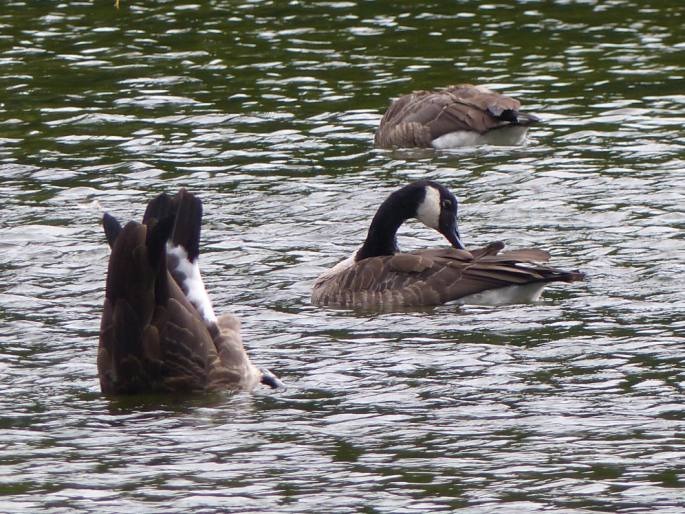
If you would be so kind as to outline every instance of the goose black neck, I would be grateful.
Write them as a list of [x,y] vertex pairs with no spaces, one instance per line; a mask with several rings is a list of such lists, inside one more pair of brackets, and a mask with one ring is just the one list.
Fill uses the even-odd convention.
[[381,204],[374,217],[369,228],[366,239],[354,258],[357,261],[371,257],[396,254],[399,250],[396,238],[396,233],[404,221],[415,216],[417,206],[420,201],[419,196],[425,196],[425,192],[418,188],[410,190],[404,188],[393,193]]

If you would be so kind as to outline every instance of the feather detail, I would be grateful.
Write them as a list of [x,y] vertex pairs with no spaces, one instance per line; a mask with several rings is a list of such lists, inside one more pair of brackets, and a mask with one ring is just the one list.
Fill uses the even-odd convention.
[[[516,99],[499,94],[482,87],[465,84],[450,87],[436,91],[419,91],[400,97],[393,102],[384,115],[375,136],[375,145],[380,148],[436,147],[441,148],[487,144],[517,145],[524,140],[528,126],[538,121],[537,117],[519,111],[521,103]],[[488,134],[496,132],[507,131],[492,137]]]
[[[106,285],[106,295],[102,314],[97,364],[102,392],[108,394],[253,389],[262,380],[262,372],[252,364],[243,346],[238,319],[230,315],[217,318],[214,314],[197,266],[202,209],[199,199],[183,190],[174,198],[161,194],[147,206],[143,224],[131,222],[122,228],[113,217],[106,214],[103,223],[108,241],[112,247]],[[168,257],[166,247],[169,240],[175,243],[173,247],[182,249],[183,257]],[[179,278],[179,263],[190,266],[192,270],[188,277]],[[266,384],[281,384],[269,372]]]
[[432,249],[367,258],[343,269],[337,274],[321,278],[315,283],[312,293],[312,304],[333,307],[360,308],[366,310],[391,310],[399,308],[435,305],[454,301],[485,291],[534,283],[545,284],[556,281],[570,282],[584,279],[584,274],[574,271],[565,271],[536,264],[535,260],[547,261],[550,255],[545,251],[533,249],[516,250],[495,254],[496,250],[501,247],[500,243],[471,251],[448,248]]

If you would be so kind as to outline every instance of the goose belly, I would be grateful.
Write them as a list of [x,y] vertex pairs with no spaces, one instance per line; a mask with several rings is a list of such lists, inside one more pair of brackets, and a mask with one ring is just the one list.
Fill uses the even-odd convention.
[[468,304],[493,306],[526,303],[530,303],[538,301],[546,284],[545,281],[521,285],[515,285],[492,289],[473,294],[457,299],[454,303],[461,304]]
[[516,146],[521,144],[525,141],[528,127],[519,125],[491,130],[483,134],[473,131],[456,131],[445,134],[435,139],[431,142],[432,146],[437,149],[445,149],[469,146],[491,145],[496,146]]

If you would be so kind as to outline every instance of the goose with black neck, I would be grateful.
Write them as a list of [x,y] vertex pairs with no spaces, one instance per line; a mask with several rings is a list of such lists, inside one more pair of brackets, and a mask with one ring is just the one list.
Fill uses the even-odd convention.
[[[451,191],[438,182],[423,180],[407,185],[390,194],[378,209],[370,225],[366,238],[360,248],[349,257],[318,277],[313,286],[311,302],[319,306],[385,311],[410,307],[438,305],[449,302],[495,305],[533,302],[539,299],[544,287],[552,281],[571,282],[583,280],[585,275],[578,271],[567,271],[543,265],[550,259],[550,254],[543,250],[532,248],[503,251],[504,243],[496,242],[482,248],[469,251],[465,248],[458,230],[458,201]],[[414,218],[445,236],[451,247],[421,249],[410,252],[400,252],[397,243],[397,231],[404,222]]]

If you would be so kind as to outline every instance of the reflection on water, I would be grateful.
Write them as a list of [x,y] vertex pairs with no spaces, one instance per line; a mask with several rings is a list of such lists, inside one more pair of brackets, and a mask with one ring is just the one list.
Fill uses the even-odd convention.
[[[678,512],[683,509],[684,265],[682,39],[680,1],[452,3],[318,2],[123,2],[118,12],[110,4],[9,2],[0,14],[0,192],[0,318],[5,329],[0,345],[2,468],[0,511],[22,511],[441,512]],[[108,250],[98,221],[104,208],[123,220],[140,217],[148,198],[183,186],[196,191],[205,203],[203,270],[218,310],[234,310],[243,320],[244,338],[254,360],[276,372],[288,385],[287,391],[185,398],[110,399],[99,394],[95,358]],[[424,176],[443,181],[461,198],[461,234],[470,246],[504,239],[510,247],[539,246],[552,252],[555,264],[588,272],[588,283],[550,287],[541,304],[495,308],[450,306],[383,315],[314,309],[308,301],[312,279],[357,248],[379,201],[397,186]],[[373,150],[373,130],[391,99],[402,93],[461,82],[483,83],[519,98],[546,122],[533,130],[527,147],[466,149],[450,152]],[[401,230],[401,247],[416,248],[439,242],[436,236],[411,223]]]

